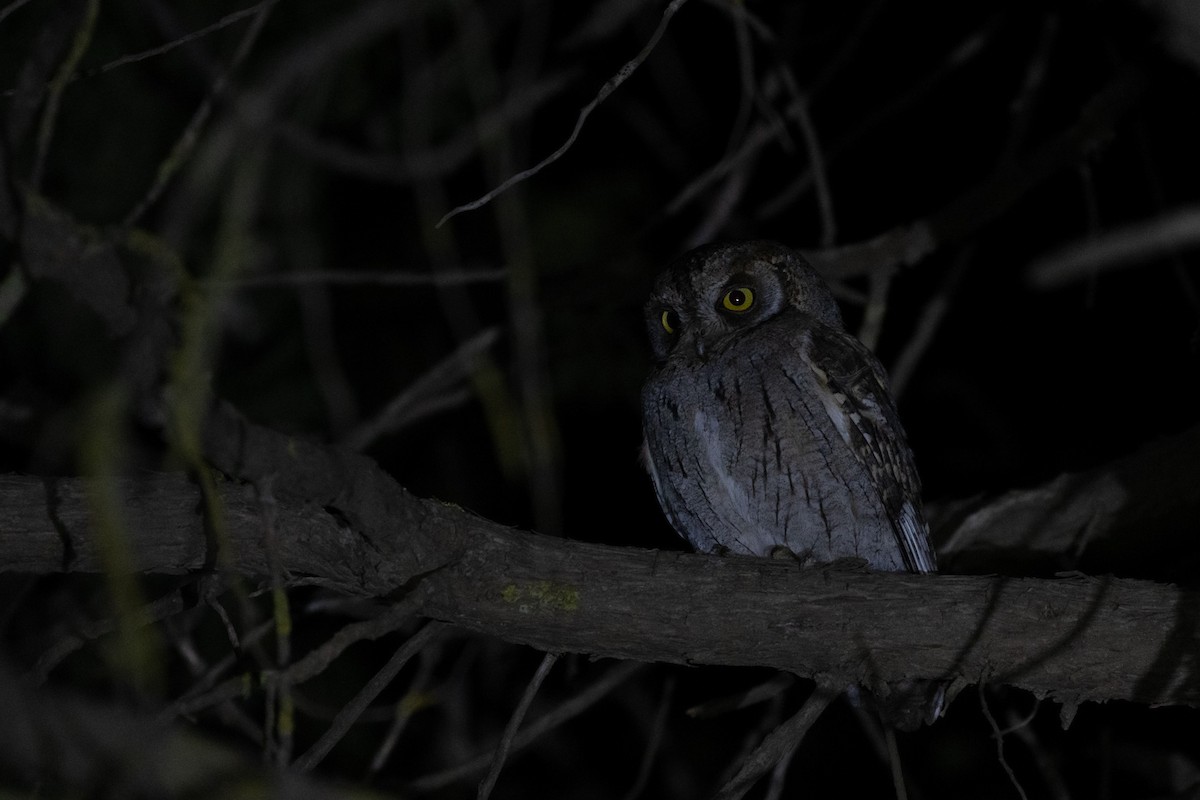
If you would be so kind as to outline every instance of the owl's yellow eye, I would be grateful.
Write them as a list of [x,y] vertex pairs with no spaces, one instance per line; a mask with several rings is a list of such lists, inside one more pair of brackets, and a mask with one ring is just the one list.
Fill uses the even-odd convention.
[[678,318],[675,312],[671,309],[667,309],[662,312],[660,319],[663,329],[669,334],[674,334],[678,328],[679,322]]
[[754,300],[754,295],[752,290],[747,287],[738,287],[728,290],[722,299],[722,307],[726,310],[737,313],[745,312],[752,307]]

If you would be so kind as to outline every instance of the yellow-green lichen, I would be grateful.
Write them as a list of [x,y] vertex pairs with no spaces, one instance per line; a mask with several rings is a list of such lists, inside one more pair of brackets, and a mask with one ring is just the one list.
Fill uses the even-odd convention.
[[522,613],[530,613],[535,610],[555,610],[573,612],[579,608],[579,591],[571,585],[547,581],[535,581],[523,584],[508,584],[501,591],[501,598],[504,602],[518,605],[518,610]]

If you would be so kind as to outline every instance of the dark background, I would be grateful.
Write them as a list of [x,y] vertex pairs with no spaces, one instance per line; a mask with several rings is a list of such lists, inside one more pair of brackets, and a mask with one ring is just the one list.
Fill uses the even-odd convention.
[[[1135,80],[1137,101],[1060,157],[1048,177],[1015,198],[990,198],[995,215],[969,225],[893,278],[877,353],[889,367],[909,345],[935,296],[949,304],[898,399],[931,503],[1023,487],[1103,463],[1195,424],[1200,403],[1196,250],[1161,246],[1110,269],[1093,265],[1054,289],[1033,286],[1029,267],[1060,249],[1197,204],[1200,184],[1200,13],[1185,2],[684,4],[642,66],[592,113],[563,157],[486,205],[435,227],[439,217],[555,151],[570,134],[579,110],[653,35],[662,4],[281,3],[277,5],[197,132],[195,150],[133,227],[161,237],[212,309],[211,386],[257,423],[336,442],[486,328],[500,334],[474,371],[421,394],[428,413],[372,442],[366,451],[413,493],[449,500],[503,523],[595,542],[672,549],[683,547],[661,516],[639,461],[638,391],[649,364],[640,307],[655,273],[675,254],[710,238],[773,238],[820,256],[938,213],[996,174],[1022,175],[1031,154],[1079,121],[1082,110],[1112,84]],[[58,67],[84,6],[38,1],[0,11],[0,77],[9,196],[31,191],[114,242],[191,120],[235,58],[249,18],[184,43],[180,38],[243,8],[233,3],[104,3],[56,113],[23,82]],[[708,720],[686,718],[685,708],[772,677],[750,671],[649,666],[611,698],[509,762],[493,796],[620,797],[633,785],[658,703],[667,696],[668,721],[643,797],[705,797],[748,736],[803,699],[803,683],[771,703]],[[122,350],[59,285],[35,281],[0,326],[0,464],[6,472],[78,475],[89,406],[121,370]],[[1165,797],[1200,786],[1198,719],[1192,710],[1085,704],[1066,731],[1049,701],[1005,741],[1010,763],[1029,797]],[[430,659],[445,694],[414,721],[374,785],[389,791],[493,744],[540,655],[499,643],[457,638]],[[974,688],[964,691],[942,723],[899,740],[912,797],[1014,797]],[[893,791],[872,725],[841,703],[814,730],[791,765],[784,796],[875,796]],[[29,661],[81,617],[99,616],[100,583],[4,578],[6,649]],[[310,741],[396,643],[354,649],[334,675],[310,685],[296,740]],[[121,467],[160,470],[179,463],[153,426],[130,412]],[[321,768],[323,773],[354,782],[385,727],[364,722]],[[121,695],[102,658],[84,651],[52,673],[50,683]],[[607,666],[568,656],[550,677],[531,716],[576,692]],[[302,611],[317,595],[296,589],[297,652],[320,642],[345,621]],[[773,122],[780,126],[728,173],[676,204],[681,192]],[[995,686],[985,691],[1001,728],[1021,722],[1038,701]],[[837,229],[824,229],[813,182],[789,191],[812,167],[811,149],[819,151]],[[450,286],[387,280],[465,270],[504,270],[498,279]],[[837,286],[852,328],[860,322],[868,281],[860,275]],[[54,123],[41,156],[36,131],[12,132],[26,102]],[[21,268],[21,246],[13,234],[0,242],[5,272]],[[198,725],[253,753],[255,741],[202,718]],[[221,651],[219,624],[210,619],[197,626],[201,646]],[[433,797],[474,797],[476,775]],[[112,62],[169,42],[180,46],[128,64]],[[816,139],[786,110],[804,100]],[[173,692],[189,678],[172,661]],[[495,122],[505,103],[524,108]],[[323,274],[297,287],[288,277]]]

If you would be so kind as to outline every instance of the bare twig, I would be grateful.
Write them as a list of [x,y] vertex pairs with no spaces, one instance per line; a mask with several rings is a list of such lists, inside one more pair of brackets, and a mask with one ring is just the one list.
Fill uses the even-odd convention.
[[892,726],[886,725],[883,733],[887,748],[888,760],[894,789],[897,800],[907,800],[907,789],[904,777],[902,765],[896,739],[895,730]]
[[484,331],[462,345],[406,388],[372,419],[363,423],[345,437],[342,443],[351,450],[361,451],[384,435],[399,429],[432,410],[439,410],[445,406],[437,401],[450,399],[460,403],[466,396],[455,392],[455,386],[468,377],[481,355],[493,345],[499,334],[498,329],[492,328]]
[[540,686],[558,658],[558,654],[546,653],[526,688],[511,716],[493,756],[492,762],[487,775],[481,783],[477,794],[478,800],[488,800],[505,761],[511,749],[519,727]]
[[1060,169],[1074,162],[1095,137],[1108,130],[1134,106],[1142,91],[1146,79],[1139,73],[1129,73],[1117,79],[1083,108],[1076,123],[1017,164],[1006,163],[998,167],[991,176],[929,216],[892,229],[870,240],[823,251],[809,251],[806,255],[825,276],[840,278],[862,275],[881,269],[913,265],[938,249],[962,241],[989,223],[1033,188]]
[[197,108],[167,157],[160,165],[154,181],[145,194],[130,211],[122,222],[121,227],[125,229],[133,227],[150,207],[162,194],[173,177],[188,160],[199,138],[200,133],[217,102],[225,92],[233,75],[248,55],[278,0],[266,0],[257,7],[253,20],[240,41],[232,59],[227,67],[213,83],[206,97]]
[[2,9],[0,9],[0,23],[9,16],[9,15],[18,10],[29,2],[29,0],[14,0],[9,5]]
[[[505,372],[489,353],[483,353],[476,367],[469,375],[472,390],[482,409],[502,475],[511,480],[521,480],[526,474],[527,438],[514,395]],[[433,272],[452,274],[462,271],[462,259],[457,243],[448,230],[435,228],[437,218],[449,204],[440,173],[431,173],[416,180],[411,189],[419,218],[418,231]],[[484,326],[473,297],[460,286],[438,284],[436,294],[453,336],[460,345],[474,338]],[[404,130],[407,149],[423,149],[431,144],[436,135],[431,123],[431,115],[416,103],[422,98],[427,106],[438,102],[431,90],[428,94],[409,101],[414,111],[404,115]],[[416,72],[429,60],[427,33],[421,26],[408,26],[404,32],[402,51],[406,69]],[[484,123],[477,118],[476,128]]]
[[[857,126],[839,138],[826,149],[825,160],[827,169],[855,145],[897,113],[911,106],[933,90],[967,61],[982,52],[987,41],[998,27],[999,15],[979,31],[974,31],[949,53],[937,70],[906,90],[899,93],[867,115]],[[789,185],[764,203],[757,213],[757,219],[770,219],[788,210],[796,199],[815,184],[815,171],[810,168],[800,173]],[[840,68],[840,60],[864,39],[857,32],[846,39],[847,45],[806,88],[808,97],[819,96],[821,89]],[[885,0],[876,3],[860,17],[859,32],[864,31],[887,4]]]
[[811,117],[807,100],[802,97],[795,107],[795,118],[802,134],[814,178],[821,224],[820,247],[830,248],[836,240],[836,219],[833,207],[832,193],[829,183],[825,159],[815,125]]
[[782,796],[783,791],[786,784],[786,779],[788,771],[799,744],[798,742],[796,747],[777,763],[771,772],[771,776],[767,791],[764,796],[764,800],[779,800]]
[[665,10],[658,26],[647,43],[634,59],[628,62],[607,82],[603,85],[594,99],[581,109],[574,128],[566,141],[556,150],[537,164],[512,176],[477,200],[456,207],[444,215],[436,224],[439,228],[447,221],[460,213],[481,207],[509,188],[533,176],[563,156],[575,142],[587,118],[595,108],[632,75],[651,53],[664,33],[670,20],[687,0],[673,0]]
[[50,143],[58,116],[62,96],[73,72],[89,46],[99,12],[99,0],[88,0],[74,38],[62,64],[49,84],[46,99],[38,129],[34,162],[31,172],[30,184],[35,191],[41,184]]
[[366,152],[338,142],[323,138],[303,127],[287,120],[275,120],[266,125],[266,130],[297,153],[332,170],[361,177],[373,182],[381,181],[402,184],[449,174],[467,161],[483,144],[495,139],[516,122],[526,118],[552,98],[560,94],[574,76],[574,72],[564,72],[534,80],[522,86],[495,106],[478,116],[473,126],[443,141],[407,148],[402,153],[382,152]]
[[[562,533],[561,449],[546,352],[541,309],[538,304],[537,249],[526,207],[517,196],[508,195],[491,206],[508,275],[506,298],[511,330],[513,370],[521,426],[525,435],[525,461],[528,471],[527,483],[536,527],[547,533]],[[481,56],[491,51],[489,25],[479,6],[463,1],[458,45],[467,68],[467,89],[481,113],[493,102],[501,77],[493,60]],[[499,181],[514,171],[518,153],[528,149],[519,142],[517,130],[499,136],[483,152],[489,182]],[[511,68],[518,84],[533,77],[541,46],[517,46],[516,52],[521,54]],[[535,30],[547,23],[545,9],[528,13],[529,27]],[[532,39],[540,43],[546,37],[533,35]]]
[[[47,681],[50,672],[66,658],[83,647],[89,642],[118,631],[124,622],[115,618],[109,618],[81,626],[75,633],[64,636],[39,657],[30,673],[38,685]],[[157,622],[179,613],[185,608],[181,592],[174,590],[138,610],[132,617],[136,625],[145,626]]]
[[624,796],[624,800],[636,800],[645,790],[667,726],[668,714],[674,695],[675,682],[673,677],[668,677],[661,691],[661,697],[652,722],[649,736],[644,749],[638,772],[633,784]]
[[715,796],[715,800],[739,800],[762,777],[791,755],[812,726],[836,696],[837,692],[818,685],[799,711],[769,734],[741,766],[738,772]]
[[875,350],[880,337],[887,309],[888,292],[893,274],[890,270],[880,270],[872,272],[869,276],[868,281],[869,290],[862,321],[858,333],[858,337],[870,350]]
[[672,198],[664,208],[662,213],[666,216],[672,216],[697,197],[708,187],[751,159],[768,144],[784,135],[786,131],[785,119],[794,119],[797,112],[797,106],[793,102],[783,111],[783,118],[762,121],[752,127],[736,151],[728,153],[717,162],[691,181]]
[[418,670],[405,694],[396,705],[391,725],[376,751],[366,772],[366,777],[370,778],[376,775],[386,763],[401,735],[416,712],[434,703],[436,695],[432,696],[428,689],[441,651],[434,643],[421,652]]
[[119,67],[165,54],[183,45],[188,44],[225,28],[248,17],[263,12],[268,5],[273,4],[277,0],[262,0],[255,5],[227,14],[215,22],[202,28],[176,38],[157,47],[121,57],[106,63],[97,69],[73,76],[73,79],[85,79],[99,74],[103,74]]
[[688,235],[685,241],[685,247],[690,248],[711,241],[725,225],[736,210],[743,196],[753,169],[753,157],[737,161],[735,168],[731,170],[715,199],[707,208],[703,218]]
[[[586,711],[643,668],[642,664],[627,661],[619,663],[588,687],[520,730],[512,743],[511,752],[517,752],[537,739]],[[488,767],[494,759],[494,751],[489,751],[453,768],[421,777],[410,783],[409,787],[415,792],[427,792],[437,790],[481,771]]]
[[750,119],[750,115],[756,103],[757,93],[754,71],[753,51],[750,39],[748,20],[749,15],[744,3],[734,3],[726,6],[733,21],[732,27],[735,39],[739,77],[739,96],[738,109],[731,130],[726,152],[732,151],[736,143],[742,139]]
[[[276,523],[277,504],[272,489],[275,476],[269,476],[257,484],[263,534],[264,550],[268,562],[276,648],[274,664],[279,670],[286,671],[292,660],[291,635],[294,623],[289,599],[285,587],[284,568],[279,559],[279,534]],[[291,681],[284,679],[266,685],[267,702],[264,714],[264,729],[266,733],[266,757],[269,762],[284,767],[289,763],[292,751],[295,722],[295,707]]]
[[306,772],[316,767],[349,730],[361,714],[370,704],[392,681],[413,656],[417,653],[436,635],[440,634],[445,627],[439,623],[430,622],[407,640],[347,705],[341,710],[328,729],[314,745],[294,762],[294,768],[299,771]]
[[1004,735],[1012,733],[1024,744],[1026,751],[1039,769],[1049,796],[1057,800],[1071,800],[1071,794],[1051,748],[1046,747],[1038,738],[1031,724],[1041,705],[1041,699],[1037,698],[1028,714],[1018,720],[1015,709],[1007,709],[1007,725],[1003,730]]
[[1047,17],[1043,24],[1036,50],[1027,63],[1022,84],[1009,106],[1010,116],[1012,120],[1005,151],[1001,161],[1012,158],[1023,143],[1032,120],[1036,97],[1044,85],[1050,59],[1059,29],[1059,16],[1051,12]]
[[361,641],[374,640],[397,630],[412,617],[417,605],[415,598],[407,597],[393,605],[376,618],[346,625],[325,642],[289,666],[285,672],[286,679],[293,683],[301,683],[318,675],[335,659],[351,645]]
[[1129,225],[1068,246],[1041,258],[1030,265],[1026,273],[1028,283],[1035,288],[1052,289],[1095,275],[1100,272],[1163,256],[1180,249],[1200,246],[1200,207],[1192,206],[1169,212],[1146,222]]
[[0,328],[4,325],[25,296],[28,287],[22,271],[18,269],[11,269],[0,284]]
[[430,273],[398,271],[335,271],[281,272],[258,275],[246,275],[230,278],[205,281],[205,285],[216,285],[239,289],[254,289],[290,286],[325,285],[399,287],[422,286],[462,285],[503,281],[508,273],[503,269],[471,269],[455,271]]
[[902,396],[921,359],[932,343],[935,335],[951,306],[951,301],[966,270],[974,255],[974,247],[968,244],[957,255],[952,266],[933,296],[925,303],[912,334],[889,371],[889,376],[893,395],[898,398]]
[[1004,735],[992,713],[986,698],[986,687],[981,684],[977,688],[983,714],[992,730],[996,746],[997,759],[1007,776],[1010,782],[1022,800],[1029,800],[1026,793],[1007,760],[1004,753]]
[[[240,647],[236,647],[218,661],[210,666],[179,699],[163,709],[161,716],[164,720],[187,715],[227,700],[234,699],[244,692],[245,684],[240,677],[223,683],[217,688],[217,680],[237,664],[240,656]],[[242,637],[247,642],[257,641],[273,630],[273,621],[261,623]]]
[[746,691],[732,695],[714,699],[689,708],[685,712],[689,717],[702,718],[715,716],[748,707],[775,698],[795,683],[795,676],[785,672],[781,672]]

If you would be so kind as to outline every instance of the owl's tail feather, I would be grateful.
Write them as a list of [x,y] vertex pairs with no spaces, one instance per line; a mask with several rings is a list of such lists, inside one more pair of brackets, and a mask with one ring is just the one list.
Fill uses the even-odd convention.
[[[875,707],[884,723],[899,730],[912,731],[936,721],[944,713],[947,702],[947,681],[922,679],[890,682],[875,690],[871,695]],[[853,703],[861,704],[863,700],[856,687],[846,692]]]

